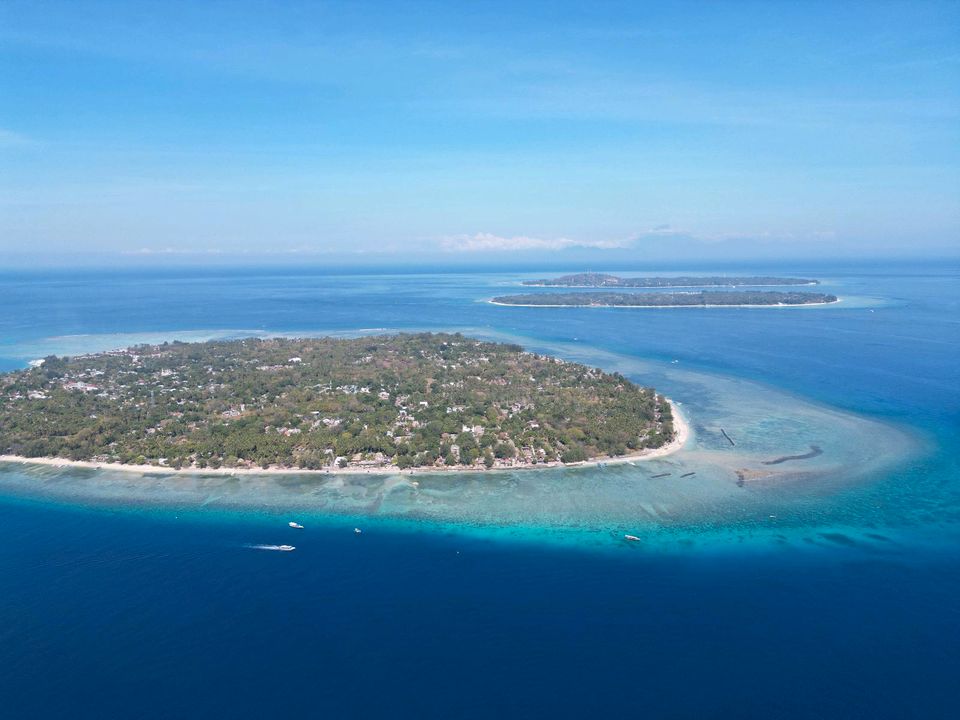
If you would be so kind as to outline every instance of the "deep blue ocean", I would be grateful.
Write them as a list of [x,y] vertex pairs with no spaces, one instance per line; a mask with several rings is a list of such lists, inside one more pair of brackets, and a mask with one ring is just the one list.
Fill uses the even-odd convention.
[[824,308],[641,309],[509,308],[483,302],[516,286],[529,270],[465,273],[330,272],[305,269],[0,272],[0,370],[16,369],[50,352],[75,353],[164,338],[431,329],[523,338],[528,345],[649,362],[675,399],[683,399],[705,443],[711,432],[699,413],[721,411],[698,401],[671,367],[831,408],[910,438],[910,451],[856,481],[827,475],[814,488],[787,486],[762,497],[763,519],[786,518],[782,531],[768,532],[727,506],[713,518],[703,502],[696,520],[663,514],[663,546],[653,519],[639,548],[602,532],[603,514],[551,526],[516,518],[498,528],[496,509],[480,519],[322,513],[296,537],[296,553],[254,552],[249,544],[292,541],[276,507],[151,502],[55,497],[29,486],[46,478],[6,471],[17,483],[0,484],[0,718],[365,717],[960,718],[960,264],[894,263],[677,268],[685,273],[776,274],[816,277],[844,302]]

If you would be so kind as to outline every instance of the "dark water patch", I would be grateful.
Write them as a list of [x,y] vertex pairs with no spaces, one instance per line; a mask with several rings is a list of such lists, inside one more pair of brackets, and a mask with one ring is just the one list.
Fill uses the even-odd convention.
[[855,547],[859,545],[855,540],[846,535],[841,533],[832,532],[830,533],[820,533],[819,535],[823,538],[835,544],[850,547]]
[[767,461],[763,461],[763,465],[777,465],[787,461],[809,459],[823,454],[822,448],[816,445],[810,445],[810,451],[806,453],[779,457],[773,460]]
[[877,533],[866,532],[864,536],[877,541],[892,543],[893,541],[890,537]]

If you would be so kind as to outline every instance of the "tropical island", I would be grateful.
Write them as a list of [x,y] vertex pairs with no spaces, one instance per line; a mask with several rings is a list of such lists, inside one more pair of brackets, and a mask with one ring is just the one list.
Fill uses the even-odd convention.
[[48,356],[27,369],[0,374],[0,459],[58,461],[125,467],[218,471],[249,470],[390,471],[420,469],[479,470],[528,467],[660,454],[678,442],[671,403],[652,389],[638,386],[619,374],[524,351],[519,345],[478,341],[459,334],[420,333],[343,339],[251,339],[197,343],[173,342],[72,357]]
[[817,285],[820,281],[813,279],[772,277],[768,276],[713,276],[705,277],[689,276],[667,277],[621,277],[604,273],[587,272],[567,275],[551,279],[526,280],[521,283],[527,286],[551,287],[644,288],[717,287],[750,287],[804,285]]
[[594,293],[588,292],[566,293],[534,293],[494,297],[490,302],[500,305],[552,307],[736,307],[791,306],[826,304],[837,302],[839,298],[830,294],[802,292],[740,291],[703,291],[699,292],[649,292],[621,293],[608,292]]

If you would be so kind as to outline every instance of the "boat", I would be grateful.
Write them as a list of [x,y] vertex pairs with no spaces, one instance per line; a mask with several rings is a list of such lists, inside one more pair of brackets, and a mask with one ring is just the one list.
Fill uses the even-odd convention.
[[289,527],[296,529],[304,529],[304,526],[294,521],[290,521],[288,524]]
[[354,533],[357,534],[363,533],[361,532],[363,531],[359,528],[355,527],[354,529]]
[[252,545],[247,545],[248,548],[267,551],[278,551],[287,552],[295,550],[295,546],[288,545],[254,544]]
[[627,541],[638,542],[640,541],[640,538],[634,535],[626,534],[625,533],[624,537]]

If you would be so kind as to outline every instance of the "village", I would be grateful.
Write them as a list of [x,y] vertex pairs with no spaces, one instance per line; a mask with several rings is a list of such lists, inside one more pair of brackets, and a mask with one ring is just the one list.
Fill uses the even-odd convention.
[[196,344],[168,343],[66,358],[50,357],[0,379],[0,449],[7,454],[175,468],[291,468],[316,470],[443,468],[450,469],[503,469],[619,456],[663,445],[674,437],[670,406],[652,390],[634,385],[620,375],[528,352],[515,345],[475,341],[456,334],[412,334],[359,339],[247,340]]

